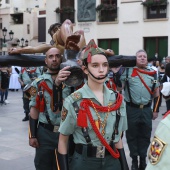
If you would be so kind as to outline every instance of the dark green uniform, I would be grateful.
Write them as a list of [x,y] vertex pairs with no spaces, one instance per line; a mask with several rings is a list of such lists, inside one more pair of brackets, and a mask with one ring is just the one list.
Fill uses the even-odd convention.
[[[51,109],[50,105],[51,103],[51,99],[52,99],[49,93],[45,90],[44,89],[43,96],[44,94],[45,104],[45,108],[44,112],[40,112],[38,120],[39,122],[37,133],[37,138],[40,145],[40,147],[36,148],[35,161],[34,159],[36,170],[57,170],[55,152],[56,147],[57,149],[58,143],[58,139],[59,135],[58,130],[61,119],[61,115],[60,112],[54,113]],[[44,73],[44,74],[34,81],[33,80],[32,86],[34,90],[32,91],[36,92],[36,93],[32,95],[30,105],[30,107],[37,107],[37,101],[36,99],[38,91],[39,91],[37,86],[40,82],[44,80],[47,84],[48,87],[52,90],[53,90],[53,81],[50,74],[46,73]],[[52,125],[49,125],[48,116]]]
[[[142,82],[138,76],[133,76],[132,78],[132,74],[133,68],[129,68],[128,78],[130,95],[131,95],[132,101],[130,101],[129,93],[128,90],[128,86],[125,82],[127,75],[126,69],[125,71],[121,77],[123,84],[125,84],[125,91],[124,95],[126,103],[126,107],[128,124],[128,130],[126,131],[126,135],[128,146],[130,151],[130,155],[132,158],[138,156],[145,158],[146,156],[147,150],[150,143],[150,140],[152,128],[152,120],[153,112],[151,108],[151,99],[152,101],[151,95]],[[140,73],[140,74],[147,86],[151,89],[152,89],[154,77],[149,75]],[[159,86],[158,82],[155,87],[155,88]]]
[[[83,99],[91,99],[95,104],[101,105],[94,94],[90,89],[86,83],[82,88],[76,91],[66,98],[63,105],[62,114],[62,119],[59,130],[63,135],[69,135],[73,134],[74,143],[76,144],[75,150],[72,161],[70,167],[71,170],[98,170],[114,170],[112,169],[120,170],[120,164],[119,160],[114,158],[106,151],[104,152],[106,153],[103,158],[97,158],[96,154],[94,154],[94,147],[97,148],[101,147],[105,148],[101,143],[100,139],[96,135],[88,119],[88,133],[91,140],[90,146],[83,135],[82,128],[77,125],[77,115],[74,109],[73,103],[77,102],[78,108]],[[112,138],[113,133],[115,128],[116,116],[116,111],[111,111],[108,117],[105,129],[105,133],[104,138],[109,145],[113,140],[114,144],[120,140],[121,132],[127,130],[127,124],[126,113],[124,103],[121,104],[120,111],[121,114],[118,129],[118,135],[115,135],[115,139]],[[115,93],[111,90],[109,90],[104,84],[104,106],[108,106],[109,103],[114,103],[116,99]],[[94,120],[98,122],[98,118],[94,109],[90,107],[90,111]],[[106,115],[106,112],[105,114],[98,112],[103,122]],[[102,128],[100,125],[99,131],[102,132]],[[91,145],[93,147],[90,149]]]

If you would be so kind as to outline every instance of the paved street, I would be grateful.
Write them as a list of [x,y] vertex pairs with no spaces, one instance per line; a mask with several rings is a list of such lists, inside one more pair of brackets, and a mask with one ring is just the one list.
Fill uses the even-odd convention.
[[[3,170],[34,170],[34,149],[29,146],[28,141],[28,121],[26,122],[22,122],[22,120],[24,116],[22,105],[22,94],[21,90],[17,92],[13,92],[9,91],[8,101],[11,103],[6,105],[0,106],[0,169]],[[163,102],[161,107],[160,110],[159,118],[154,121],[153,122],[153,133],[158,124],[162,117],[161,113],[165,112],[166,108],[165,107],[165,102]],[[131,160],[129,157],[129,153],[126,142],[125,138],[123,138],[124,146],[130,168]]]

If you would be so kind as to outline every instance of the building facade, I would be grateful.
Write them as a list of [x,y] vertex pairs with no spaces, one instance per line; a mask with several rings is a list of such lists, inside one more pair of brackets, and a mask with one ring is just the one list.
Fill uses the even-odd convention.
[[[71,20],[74,24],[74,31],[79,30],[84,30],[87,43],[93,37],[99,46],[106,49],[109,48],[114,50],[116,54],[131,55],[135,55],[136,51],[140,49],[144,49],[147,51],[149,58],[157,56],[160,61],[170,53],[170,48],[168,48],[170,32],[170,27],[169,14],[170,16],[169,0],[157,0],[159,1],[147,0],[144,2],[140,0],[68,0],[50,0],[46,1],[38,0],[40,1],[30,0],[12,0],[6,8],[3,3],[0,8],[0,17],[1,29],[5,26],[14,31],[14,37],[21,38],[23,37],[29,41],[29,45],[37,45],[41,43],[49,43],[51,39],[48,33],[48,29],[51,24],[58,22],[62,22],[67,18]],[[16,7],[19,11],[23,11],[23,24],[13,24],[11,20],[14,18]],[[30,34],[28,34],[28,29],[29,27]],[[2,0],[1,3],[3,2],[8,0]],[[0,33],[0,34],[2,38],[2,33]]]

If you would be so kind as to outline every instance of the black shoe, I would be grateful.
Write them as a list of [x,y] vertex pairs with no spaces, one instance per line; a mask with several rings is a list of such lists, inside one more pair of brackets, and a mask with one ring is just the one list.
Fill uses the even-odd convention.
[[132,162],[131,170],[139,170],[138,167],[138,163],[136,162]]
[[144,158],[140,159],[140,161],[139,170],[145,170],[147,164],[146,163],[146,158]]
[[132,159],[132,163],[131,170],[138,170],[138,157],[137,156],[133,156]]
[[147,166],[146,163],[142,165],[140,163],[139,170],[145,170],[146,166]]
[[28,121],[30,119],[28,118],[30,117],[26,116],[21,120],[24,121]]

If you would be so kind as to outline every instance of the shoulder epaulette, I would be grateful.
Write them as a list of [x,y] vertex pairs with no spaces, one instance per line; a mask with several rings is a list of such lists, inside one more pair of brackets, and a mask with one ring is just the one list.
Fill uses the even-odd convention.
[[37,78],[35,79],[36,83],[37,83],[42,80],[44,79],[42,78]]
[[82,96],[81,92],[75,92],[71,94],[71,96],[73,100],[73,101],[77,101],[81,99],[82,97]]

